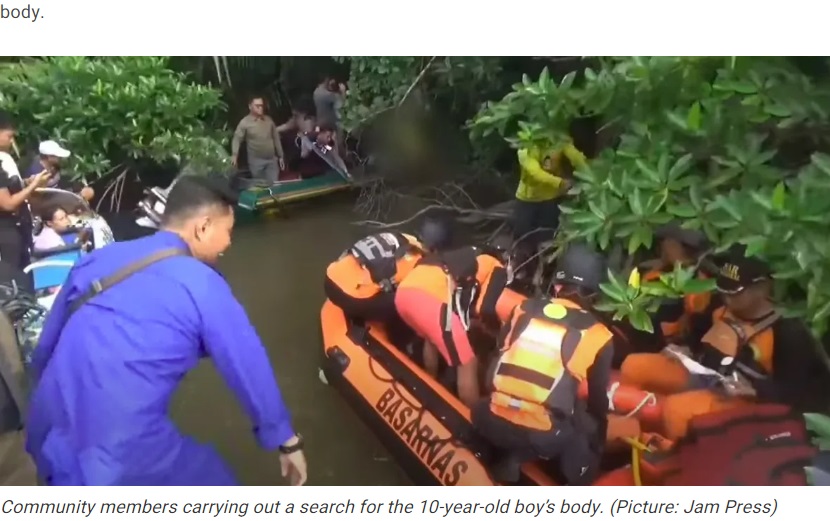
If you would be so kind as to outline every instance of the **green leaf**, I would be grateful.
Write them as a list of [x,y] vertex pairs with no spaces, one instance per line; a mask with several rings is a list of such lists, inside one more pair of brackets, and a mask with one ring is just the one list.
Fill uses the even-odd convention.
[[552,84],[549,71],[547,67],[544,67],[540,74],[538,83],[543,92],[547,92]]
[[609,297],[618,302],[624,302],[626,299],[625,290],[616,286],[611,283],[600,283],[599,286],[602,291]]
[[808,430],[823,438],[830,438],[830,417],[822,414],[814,413],[805,413],[804,416]]
[[631,209],[634,214],[639,216],[643,214],[643,209],[641,197],[641,193],[639,188],[635,188],[632,193],[629,202]]
[[701,122],[701,107],[699,102],[695,102],[689,110],[686,120],[687,125],[689,129],[696,131],[700,130]]
[[693,154],[687,154],[680,157],[674,164],[669,171],[668,174],[669,179],[676,179],[682,176],[688,171],[692,164],[693,158]]
[[662,180],[659,172],[655,170],[648,165],[640,159],[636,159],[635,163],[640,171],[646,175],[652,182],[656,183],[660,183]]
[[682,292],[685,294],[699,294],[711,292],[716,288],[716,281],[713,279],[706,279],[692,278],[684,283],[682,287]]
[[785,107],[780,105],[769,105],[764,107],[765,112],[770,115],[775,117],[784,118],[788,117],[792,115],[791,111]]
[[571,87],[573,83],[576,76],[576,71],[572,71],[564,76],[560,84],[560,88],[567,89]]
[[669,204],[667,207],[668,212],[675,216],[682,218],[691,218],[696,216],[698,212],[689,204],[682,203],[678,204]]
[[652,321],[648,314],[642,309],[634,309],[629,316],[629,320],[634,328],[640,331],[644,331],[650,333],[654,333],[654,329]]
[[753,83],[746,81],[738,81],[734,82],[730,85],[733,91],[742,94],[753,94],[757,92],[757,87]]
[[786,196],[786,187],[783,181],[777,184],[773,192],[772,198],[771,200],[772,208],[779,211],[784,209]]

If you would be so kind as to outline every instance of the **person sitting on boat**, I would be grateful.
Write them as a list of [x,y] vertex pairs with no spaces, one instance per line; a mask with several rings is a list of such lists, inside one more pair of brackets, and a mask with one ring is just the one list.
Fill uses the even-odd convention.
[[368,236],[358,241],[327,267],[324,289],[327,298],[350,318],[365,321],[375,321],[385,323],[392,344],[404,349],[410,342],[413,333],[400,319],[395,308],[395,292],[398,285],[426,254],[442,251],[451,244],[453,237],[452,220],[431,217],[423,220],[417,237],[402,233],[381,233]]
[[455,387],[459,397],[467,406],[472,406],[480,397],[479,374],[479,364],[468,334],[472,320],[486,320],[495,318],[498,301],[508,282],[507,272],[502,261],[494,252],[479,247],[467,246],[426,256],[399,284],[395,297],[395,306],[403,321],[425,340],[423,352],[425,369],[434,379],[438,377],[440,355],[448,367],[442,379],[450,388]]
[[[708,242],[704,232],[682,228],[679,223],[673,222],[658,228],[655,234],[659,242],[659,258],[642,265],[644,281],[657,281],[663,274],[672,272],[678,263],[684,267],[699,265],[701,256],[707,247]],[[652,317],[653,322],[660,325],[656,333],[654,345],[658,350],[670,343],[680,343],[688,331],[690,321],[695,316],[705,312],[711,304],[712,292],[685,295],[681,301],[664,303]],[[703,268],[697,267],[696,276],[702,280],[709,277]]]
[[41,213],[40,218],[43,225],[41,232],[35,237],[33,245],[35,250],[49,250],[59,248],[65,246],[65,241],[62,235],[66,233],[72,228],[72,224],[66,211],[61,207],[57,205],[53,205],[48,207]]
[[93,188],[89,186],[83,178],[77,179],[71,179],[67,172],[63,171],[62,166],[64,161],[71,156],[71,152],[52,140],[47,140],[39,144],[38,155],[34,160],[27,171],[27,179],[33,179],[35,175],[44,172],[50,173],[50,177],[47,187],[52,188],[58,188],[78,194],[89,203],[94,197],[95,193]]
[[[300,137],[300,151],[301,163],[300,172],[304,178],[314,177],[325,173],[335,167],[339,170],[342,175],[348,175],[348,169],[334,146],[334,140],[335,127],[329,124],[321,124],[314,131]],[[328,162],[325,158],[329,158]]]
[[[501,481],[516,482],[522,463],[536,458],[557,459],[563,476],[569,485],[588,485],[596,476],[606,437],[608,404],[607,390],[611,377],[613,351],[612,332],[590,311],[606,269],[605,258],[582,243],[569,246],[557,262],[555,278],[557,284],[556,297],[549,299],[528,299],[515,308],[501,335],[500,354],[488,373],[490,395],[477,401],[471,412],[473,424],[480,433],[496,447],[508,453],[497,465]],[[583,402],[577,397],[580,383],[587,380],[588,398]]]
[[301,154],[302,149],[303,137],[313,133],[316,128],[316,119],[312,111],[304,108],[304,105],[299,105],[292,110],[292,115],[290,119],[278,127],[281,137],[284,142],[284,146],[286,169],[291,172],[298,172],[301,170],[303,158]]
[[663,434],[674,440],[686,434],[691,418],[711,412],[720,411],[758,401],[783,403],[802,411],[821,410],[830,392],[826,390],[830,379],[811,336],[803,324],[794,319],[783,319],[776,310],[771,299],[772,278],[768,266],[758,259],[746,257],[744,247],[733,247],[724,255],[715,259],[717,288],[726,304],[692,321],[690,346],[670,346],[661,353],[632,354],[625,359],[621,367],[620,382],[625,385],[631,385],[663,396]]

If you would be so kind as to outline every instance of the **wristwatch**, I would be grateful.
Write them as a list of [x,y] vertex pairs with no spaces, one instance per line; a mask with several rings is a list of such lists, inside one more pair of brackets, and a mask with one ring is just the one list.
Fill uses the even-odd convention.
[[285,454],[291,454],[299,451],[303,449],[304,443],[303,437],[299,433],[295,434],[297,441],[290,445],[283,445],[279,446],[280,453]]

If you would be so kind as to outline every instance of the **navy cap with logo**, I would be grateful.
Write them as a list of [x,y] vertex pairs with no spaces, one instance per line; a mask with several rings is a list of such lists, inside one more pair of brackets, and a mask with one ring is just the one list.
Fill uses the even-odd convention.
[[771,278],[771,271],[765,262],[757,258],[745,256],[745,246],[734,246],[721,255],[717,256],[713,259],[716,269],[716,281],[718,291],[725,294],[738,294],[750,286],[764,280]]

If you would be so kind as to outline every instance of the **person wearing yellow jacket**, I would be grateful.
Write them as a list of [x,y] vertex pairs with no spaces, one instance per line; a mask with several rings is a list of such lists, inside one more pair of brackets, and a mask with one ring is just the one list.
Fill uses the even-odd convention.
[[569,140],[564,146],[544,148],[537,145],[532,145],[519,149],[517,154],[520,167],[520,179],[516,195],[513,219],[513,229],[520,258],[528,258],[534,254],[540,242],[552,236],[558,227],[560,214],[559,205],[560,199],[570,187],[573,169],[585,166],[586,158]]

